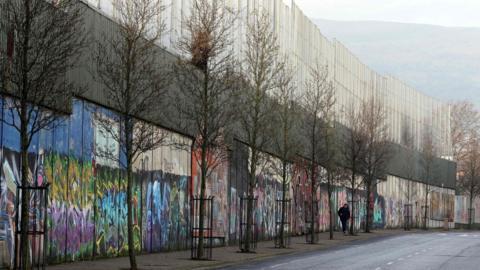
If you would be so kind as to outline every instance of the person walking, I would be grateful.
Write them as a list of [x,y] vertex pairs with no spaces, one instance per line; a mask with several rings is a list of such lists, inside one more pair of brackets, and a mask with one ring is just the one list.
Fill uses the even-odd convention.
[[344,234],[348,233],[347,232],[347,223],[350,218],[350,212],[348,204],[344,204],[338,211],[338,214],[340,218],[342,225],[342,229]]

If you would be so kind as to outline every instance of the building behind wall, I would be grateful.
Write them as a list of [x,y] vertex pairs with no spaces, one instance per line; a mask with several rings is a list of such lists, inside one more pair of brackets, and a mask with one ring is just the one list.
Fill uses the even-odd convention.
[[[220,2],[232,8],[238,16],[232,28],[234,44],[233,45],[237,58],[241,59],[246,45],[246,29],[247,23],[256,12],[265,10],[271,19],[271,24],[278,38],[281,53],[287,55],[295,71],[295,83],[301,91],[309,74],[309,69],[317,62],[323,65],[328,65],[330,79],[334,81],[337,101],[336,108],[341,123],[347,124],[346,117],[347,109],[353,106],[357,107],[372,96],[382,101],[387,110],[387,120],[390,126],[389,134],[392,141],[401,144],[402,130],[407,124],[414,135],[414,144],[417,149],[421,149],[421,140],[424,133],[431,129],[439,149],[439,157],[452,157],[452,148],[450,138],[450,109],[449,105],[422,93],[393,77],[379,74],[364,64],[338,40],[329,40],[321,33],[321,29],[311,21],[295,3],[294,0],[220,0]],[[194,0],[162,0],[166,8],[161,16],[166,25],[166,32],[161,43],[169,52],[176,54],[176,45],[180,37],[184,34],[182,18],[186,18],[190,13],[190,8]],[[113,4],[115,0],[85,0],[112,18],[118,16]]]
[[[385,180],[380,183],[372,200],[374,211],[374,225],[378,228],[397,228],[403,226],[404,204],[414,204],[414,224],[421,224],[421,205],[430,206],[430,226],[440,226],[444,218],[453,216],[455,164],[439,157],[436,161],[438,171],[428,202],[424,202],[425,186],[418,172],[412,176],[402,163],[409,155],[401,143],[402,128],[406,120],[412,129],[417,150],[421,148],[421,137],[427,128],[433,130],[440,157],[451,156],[449,106],[424,95],[396,79],[378,74],[363,64],[339,42],[326,39],[321,32],[294,3],[277,0],[224,0],[238,10],[241,18],[235,22],[235,51],[241,52],[245,41],[245,23],[253,10],[263,7],[270,13],[282,52],[287,54],[295,68],[295,83],[301,90],[308,75],[308,68],[317,61],[328,66],[330,77],[335,84],[339,121],[346,125],[345,112],[348,107],[355,106],[373,96],[383,101],[387,109],[390,139],[397,147]],[[32,175],[37,175],[37,181],[51,183],[47,229],[49,237],[45,246],[49,263],[56,263],[126,255],[126,188],[120,165],[95,156],[95,147],[113,144],[96,123],[95,117],[115,114],[115,108],[108,108],[101,89],[97,84],[91,83],[89,91],[72,101],[72,114],[65,116],[65,122],[53,130],[43,130],[34,140],[30,155]],[[137,251],[150,252],[183,249],[189,246],[190,197],[198,191],[198,167],[190,149],[180,149],[167,145],[144,154],[135,166],[135,238]],[[230,158],[212,174],[207,184],[208,194],[217,196],[214,206],[215,234],[233,244],[239,237],[238,217],[239,197],[245,195],[249,147],[237,140],[230,147]],[[19,144],[18,133],[6,124],[1,124],[0,207],[0,265],[10,265],[12,259],[15,191],[19,178]],[[259,199],[255,219],[260,239],[272,239],[275,231],[275,202],[281,196],[280,177],[273,168],[278,161],[273,155],[265,154],[270,162],[266,169],[258,172],[258,186],[255,194]],[[166,59],[172,59],[175,54],[175,43],[182,32],[181,16],[188,16],[191,0],[165,0],[166,8],[164,16],[169,30],[162,40],[165,50]],[[90,5],[85,14],[94,36],[98,37],[104,31],[115,29],[115,12],[107,0],[87,0]],[[294,233],[301,234],[305,228],[305,195],[310,194],[304,173],[295,171],[289,193],[294,205]],[[318,228],[325,231],[328,227],[328,202],[325,189],[322,185],[316,193],[319,209]],[[339,186],[334,193],[334,209],[350,200],[350,190]],[[168,127],[170,139],[191,144],[193,134],[183,134],[174,127]],[[84,67],[75,74],[75,80],[92,82],[89,72]],[[406,186],[413,186],[417,193],[408,199],[406,193]],[[359,213],[358,228],[364,223],[365,216],[362,209]],[[357,200],[364,206],[368,201],[361,191]],[[5,46],[7,36],[0,31],[0,46]],[[161,120],[147,119],[162,128],[166,125]],[[2,106],[10,101],[5,95],[0,101]],[[7,117],[2,108],[1,117]],[[89,59],[87,50],[83,58]]]

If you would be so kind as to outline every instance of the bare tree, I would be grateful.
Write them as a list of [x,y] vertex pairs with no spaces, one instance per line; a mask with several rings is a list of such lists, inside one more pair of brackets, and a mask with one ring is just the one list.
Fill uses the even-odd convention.
[[469,137],[472,131],[476,131],[480,129],[480,114],[476,108],[474,104],[469,101],[460,101],[451,104],[451,139],[453,147],[453,156],[454,160],[461,164],[462,159],[465,154],[465,149],[469,143]]
[[465,152],[463,156],[461,166],[459,169],[459,188],[461,192],[468,195],[469,199],[469,227],[472,228],[474,222],[473,217],[473,205],[474,201],[480,194],[480,139],[476,131],[471,131],[468,142],[465,146],[464,150]]
[[357,191],[361,188],[362,182],[359,177],[361,170],[360,166],[365,146],[365,140],[363,136],[360,118],[360,114],[358,110],[355,110],[355,106],[352,104],[346,114],[347,116],[347,129],[345,130],[343,142],[344,142],[343,153],[343,159],[347,166],[350,172],[349,183],[348,183],[351,190],[351,217],[349,230],[351,235],[355,235],[355,219],[358,218],[355,214],[357,210],[356,199]]
[[415,151],[415,144],[413,132],[410,124],[406,118],[402,119],[401,141],[401,145],[405,148],[406,152],[406,157],[404,161],[403,167],[406,174],[406,178],[410,180],[407,181],[407,189],[403,192],[407,199],[407,203],[404,207],[404,226],[404,230],[410,230],[412,225],[412,214],[413,209],[412,202],[412,198],[417,194],[417,190],[413,190],[413,183],[412,179],[416,178],[417,164],[418,162],[416,158]]
[[21,180],[22,192],[20,209],[17,214],[21,213],[20,222],[20,248],[15,247],[15,268],[29,269],[29,244],[27,232],[29,228],[29,208],[30,192],[26,187],[36,185],[29,176],[29,167],[28,150],[35,135],[45,128],[53,128],[59,124],[59,114],[52,111],[57,111],[70,101],[72,96],[80,91],[81,87],[67,79],[69,72],[75,69],[80,53],[86,44],[86,33],[83,27],[82,9],[78,1],[70,0],[59,1],[29,0],[5,0],[0,3],[1,16],[0,27],[8,32],[7,49],[0,48],[0,92],[13,98],[7,102],[5,112],[10,115],[1,120],[16,129],[20,134],[21,170]]
[[223,139],[233,120],[233,106],[228,105],[235,93],[237,76],[234,72],[234,63],[232,47],[232,41],[230,36],[233,17],[233,13],[225,7],[219,1],[201,0],[195,0],[192,5],[191,14],[184,22],[186,35],[178,42],[178,48],[183,57],[177,61],[174,70],[179,86],[179,90],[176,94],[174,103],[184,124],[189,124],[190,130],[197,136],[193,148],[199,151],[199,163],[201,174],[200,182],[199,229],[197,252],[197,259],[202,259],[204,255],[204,224],[205,208],[204,201],[206,194],[206,183],[207,179],[217,166],[222,163],[228,158],[227,151]]
[[451,104],[451,139],[453,147],[453,157],[457,164],[457,184],[458,191],[469,196],[470,205],[469,206],[469,226],[471,227],[473,212],[473,202],[479,193],[477,185],[479,172],[476,171],[476,164],[477,155],[476,151],[480,151],[480,149],[476,149],[478,141],[478,132],[480,129],[480,113],[470,101],[460,101]]
[[434,177],[435,165],[435,159],[437,155],[437,150],[434,139],[432,130],[429,126],[425,131],[423,135],[422,142],[422,147],[421,152],[422,156],[421,163],[424,185],[425,195],[424,199],[423,214],[423,229],[428,230],[428,201],[431,189],[432,181]]
[[324,179],[327,185],[327,193],[329,205],[329,237],[331,241],[333,238],[333,233],[336,216],[336,208],[333,208],[334,204],[332,198],[333,193],[338,183],[340,174],[339,157],[339,147],[337,138],[335,105],[336,102],[334,89],[332,81],[328,81],[327,86],[324,90],[321,100],[320,119],[320,134],[321,138],[320,155],[320,162],[325,169]]
[[97,40],[93,57],[96,64],[96,70],[91,72],[96,80],[102,85],[107,96],[108,105],[119,112],[113,117],[96,116],[101,128],[110,135],[120,148],[120,154],[107,147],[98,147],[95,154],[118,162],[122,168],[126,170],[127,186],[127,193],[128,249],[131,269],[137,269],[133,228],[133,197],[132,193],[133,179],[133,166],[138,158],[144,153],[157,148],[164,144],[166,134],[163,130],[138,119],[151,116],[152,111],[158,112],[165,95],[169,80],[165,69],[160,60],[160,49],[157,44],[164,30],[164,24],[159,21],[159,17],[164,7],[159,0],[139,0],[134,1],[124,0],[116,2],[115,8],[118,13],[118,30],[111,33],[106,33]]
[[[275,148],[279,155],[281,162],[281,168],[276,168],[280,171],[282,178],[282,192],[281,215],[281,222],[279,230],[279,246],[286,249],[285,234],[285,226],[287,215],[287,204],[289,185],[291,182],[292,169],[291,165],[297,154],[300,144],[297,134],[297,125],[299,118],[298,97],[293,79],[294,70],[287,65],[279,72],[278,81],[278,86],[274,91],[274,97],[277,104],[275,112],[279,129],[274,141]],[[288,59],[283,61],[287,63]]]
[[271,123],[273,107],[270,97],[278,82],[277,78],[284,65],[279,57],[279,48],[276,35],[271,24],[270,18],[263,9],[253,13],[247,25],[246,41],[246,45],[242,55],[243,59],[242,66],[245,85],[245,90],[238,105],[240,126],[243,131],[246,142],[250,148],[250,158],[248,175],[247,225],[244,244],[242,250],[245,252],[251,252],[253,215],[254,208],[253,201],[254,191],[256,183],[256,176],[259,164],[261,161],[261,150],[266,148],[271,141],[269,134],[272,128]]
[[375,99],[375,97],[372,97],[361,104],[361,107],[359,120],[362,128],[361,131],[364,142],[364,152],[360,163],[361,171],[364,176],[363,181],[366,191],[367,200],[366,209],[366,213],[367,217],[366,221],[365,232],[370,232],[370,229],[372,221],[372,211],[370,201],[371,197],[380,177],[384,176],[390,153],[390,149],[388,141],[388,125],[386,121],[386,112],[383,103],[379,100]]
[[[309,157],[309,167],[307,174],[310,180],[311,189],[310,200],[310,218],[311,222],[310,229],[311,236],[310,243],[315,243],[315,224],[316,210],[315,205],[316,191],[319,185],[320,172],[319,167],[320,162],[324,161],[321,156],[324,149],[323,141],[325,133],[329,139],[332,132],[330,128],[322,130],[324,123],[322,119],[325,116],[324,113],[333,110],[334,99],[333,84],[329,79],[328,74],[328,66],[323,66],[317,60],[315,64],[309,71],[310,78],[306,81],[302,104],[305,115],[303,126],[304,132],[306,139],[306,147]],[[329,145],[331,143],[325,143]]]

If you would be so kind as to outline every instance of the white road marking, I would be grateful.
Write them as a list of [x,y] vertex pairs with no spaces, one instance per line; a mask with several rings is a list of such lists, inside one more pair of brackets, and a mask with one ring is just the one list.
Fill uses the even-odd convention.
[[411,253],[410,255],[406,256],[409,258],[412,257]]
[[274,265],[269,268],[272,268],[273,269],[287,264],[288,263],[284,263],[280,264]]
[[388,262],[387,265],[391,265],[395,263],[393,262]]
[[374,270],[381,270],[381,267],[378,267]]
[[467,234],[464,234],[460,235],[460,237],[468,237],[468,235]]
[[419,252],[415,252],[415,255],[419,255],[420,253]]

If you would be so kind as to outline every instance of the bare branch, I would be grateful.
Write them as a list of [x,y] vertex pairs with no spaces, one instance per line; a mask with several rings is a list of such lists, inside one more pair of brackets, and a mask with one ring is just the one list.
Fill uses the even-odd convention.
[[136,269],[136,264],[133,234],[132,193],[133,177],[132,173],[135,162],[145,152],[156,149],[164,145],[167,135],[167,131],[139,119],[147,119],[152,116],[152,112],[161,113],[158,109],[162,107],[170,81],[165,65],[161,61],[162,51],[158,44],[165,29],[163,21],[158,22],[164,7],[161,0],[120,0],[115,2],[115,9],[118,15],[117,19],[118,25],[117,31],[106,33],[97,41],[93,56],[93,60],[96,65],[96,70],[92,70],[92,76],[103,86],[108,99],[108,105],[119,112],[111,115],[104,115],[100,112],[96,113],[96,120],[105,136],[114,141],[117,147],[109,145],[95,147],[96,155],[119,163],[127,174],[128,240],[130,263],[132,269]]

